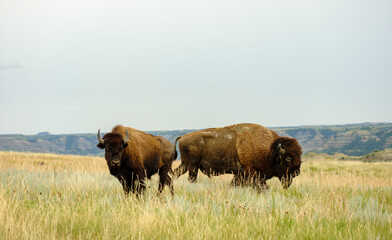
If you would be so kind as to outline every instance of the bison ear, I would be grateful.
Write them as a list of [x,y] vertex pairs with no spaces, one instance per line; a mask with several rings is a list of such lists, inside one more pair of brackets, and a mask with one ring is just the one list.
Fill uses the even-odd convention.
[[105,148],[104,144],[100,143],[98,143],[97,146],[98,148],[103,149]]

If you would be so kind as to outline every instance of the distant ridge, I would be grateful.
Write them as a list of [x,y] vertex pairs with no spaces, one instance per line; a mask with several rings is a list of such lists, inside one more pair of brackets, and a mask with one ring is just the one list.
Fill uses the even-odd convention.
[[269,127],[272,129],[276,129],[295,128],[325,128],[344,127],[352,127],[371,126],[385,126],[392,125],[392,123],[384,122],[363,122],[365,123],[360,123],[342,124],[323,125],[307,125],[291,126],[287,126]]
[[[364,123],[339,125],[293,126],[295,127],[270,127],[280,135],[292,137],[297,139],[301,145],[304,153],[310,152],[325,153],[329,154],[342,153],[353,156],[360,156],[368,154],[376,150],[382,150],[392,148],[392,123],[373,123],[368,122]],[[97,142],[96,133],[86,134],[61,134],[55,135],[48,132],[42,132],[35,135],[28,135],[14,134],[0,135],[0,151],[15,151],[83,155],[98,155],[102,156],[103,152],[96,147]],[[152,131],[146,131],[151,134],[163,136],[173,142],[179,136],[196,130],[192,129],[188,130]]]

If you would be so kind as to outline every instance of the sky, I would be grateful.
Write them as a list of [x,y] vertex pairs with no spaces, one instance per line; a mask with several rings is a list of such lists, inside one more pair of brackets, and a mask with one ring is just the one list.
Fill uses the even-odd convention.
[[40,0],[0,0],[0,134],[34,134],[45,131],[55,134],[106,132],[118,123],[146,131],[159,130],[198,129],[223,126],[245,122],[257,123],[268,127],[341,124],[371,122],[392,122],[392,0],[330,0],[326,1],[306,0],[200,0],[196,1],[184,0],[72,0],[62,1]]

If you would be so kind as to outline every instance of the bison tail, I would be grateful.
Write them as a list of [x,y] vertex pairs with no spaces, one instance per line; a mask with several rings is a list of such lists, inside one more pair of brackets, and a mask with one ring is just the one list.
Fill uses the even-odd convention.
[[173,160],[176,160],[178,155],[177,150],[176,152],[176,148],[174,148],[174,156]]
[[177,141],[183,136],[180,136],[176,138],[174,146],[175,155],[174,156],[174,160],[176,160],[178,155],[176,145],[177,145]]
[[180,136],[176,138],[175,142],[174,147],[176,147],[176,145],[178,141],[178,140],[182,138],[182,136]]

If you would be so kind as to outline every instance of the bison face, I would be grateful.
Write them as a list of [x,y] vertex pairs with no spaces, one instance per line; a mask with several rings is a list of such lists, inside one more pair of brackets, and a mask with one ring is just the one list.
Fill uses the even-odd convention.
[[302,150],[296,139],[293,138],[281,137],[274,142],[271,146],[270,153],[270,157],[272,161],[275,175],[280,179],[282,184],[284,188],[288,188],[292,183],[293,178],[300,174],[301,158]]
[[127,140],[128,142],[129,137],[128,136],[128,132],[126,132],[126,137],[124,140],[121,134],[117,133],[109,133],[104,135],[103,140],[100,136],[100,130],[98,130],[98,132],[97,137],[99,142],[97,145],[98,148],[105,149],[105,158],[107,162],[110,171],[112,175],[117,175],[120,167],[121,167],[121,160],[123,151],[128,145]]

